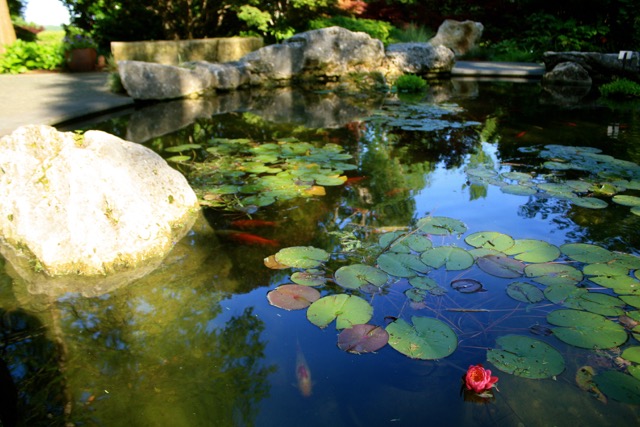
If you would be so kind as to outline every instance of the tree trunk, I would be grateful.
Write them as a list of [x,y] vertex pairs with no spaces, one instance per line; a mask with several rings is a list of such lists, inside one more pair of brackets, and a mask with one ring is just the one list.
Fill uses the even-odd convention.
[[8,7],[7,0],[0,0],[0,54],[5,53],[5,45],[9,45],[16,41],[16,35],[11,20]]

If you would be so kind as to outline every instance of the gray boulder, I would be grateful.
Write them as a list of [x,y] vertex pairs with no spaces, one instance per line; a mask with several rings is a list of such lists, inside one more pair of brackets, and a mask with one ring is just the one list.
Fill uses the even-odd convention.
[[118,71],[124,88],[132,98],[142,100],[159,100],[179,98],[199,94],[213,86],[214,80],[213,74],[201,67],[195,67],[189,68],[138,61],[118,61]]
[[3,202],[0,206],[0,251],[20,275],[30,282],[41,282],[51,278],[63,278],[57,283],[66,282],[87,288],[91,279],[101,280],[110,275],[141,268],[142,273],[127,275],[128,280],[137,277],[151,269],[168,254],[174,244],[188,232],[199,210],[197,198],[184,177],[150,149],[99,131],[89,131],[83,135],[59,132],[49,126],[25,126],[0,139],[0,192]]
[[557,84],[575,86],[592,86],[592,80],[588,72],[579,64],[572,62],[560,62],[551,71],[547,72],[543,75],[543,84]]
[[184,64],[192,68],[197,71],[210,77],[209,88],[219,90],[234,90],[251,83],[251,75],[246,66],[242,63],[238,62],[216,63],[212,63],[204,61],[195,61]]
[[261,86],[270,83],[278,84],[288,82],[300,73],[303,68],[303,42],[298,43],[290,43],[270,45],[245,55],[240,62],[245,65],[251,76],[251,84]]
[[457,55],[462,55],[470,51],[478,42],[482,35],[484,27],[481,23],[468,20],[464,21],[459,21],[447,19],[439,27],[436,35],[429,42],[434,45],[442,45],[451,49]]
[[543,61],[547,72],[552,71],[559,63],[571,62],[580,65],[589,75],[594,82],[603,82],[610,81],[614,76],[625,77],[636,81],[640,81],[640,52],[634,52],[630,58],[625,60],[620,58],[618,53],[577,52],[545,52],[543,56]]
[[421,75],[450,73],[455,63],[455,56],[452,50],[442,45],[434,45],[430,43],[400,43],[387,46],[386,53],[386,65],[385,67],[387,76],[397,76],[406,73]]

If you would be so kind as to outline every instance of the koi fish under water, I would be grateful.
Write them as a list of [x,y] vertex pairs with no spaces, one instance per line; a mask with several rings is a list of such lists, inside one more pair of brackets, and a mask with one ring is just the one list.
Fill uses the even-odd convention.
[[248,233],[240,232],[232,230],[217,230],[216,233],[218,235],[223,236],[240,244],[250,245],[271,246],[275,247],[280,245],[278,241],[269,239],[256,235]]
[[242,219],[240,220],[236,220],[231,222],[231,226],[236,228],[245,229],[263,227],[273,227],[277,226],[277,222],[271,221],[260,220],[250,219]]
[[296,366],[296,376],[299,390],[303,397],[307,397],[311,396],[312,392],[312,383],[310,370],[298,343],[297,347]]

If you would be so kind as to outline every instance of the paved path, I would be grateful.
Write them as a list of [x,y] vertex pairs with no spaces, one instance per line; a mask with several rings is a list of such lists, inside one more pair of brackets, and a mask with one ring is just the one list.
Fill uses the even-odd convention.
[[[108,111],[117,108],[133,105],[134,101],[130,97],[111,93],[107,87],[108,73],[104,72],[80,73],[59,73],[40,72],[17,75],[0,74],[0,136],[9,134],[18,127],[29,124],[41,124],[54,125],[84,116]],[[458,61],[451,74],[457,77],[528,77],[537,78],[543,74],[545,68],[540,64],[522,63],[507,63]]]
[[18,127],[29,124],[43,124],[52,125],[87,115],[101,112],[133,104],[133,100],[127,96],[114,94],[110,92],[107,86],[108,73],[104,72],[78,73],[47,73],[43,72],[17,75],[0,74],[0,136],[9,134]]

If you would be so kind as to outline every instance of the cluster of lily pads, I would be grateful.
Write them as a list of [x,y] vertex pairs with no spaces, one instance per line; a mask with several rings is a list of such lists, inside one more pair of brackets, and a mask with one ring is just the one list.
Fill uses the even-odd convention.
[[469,126],[478,126],[482,123],[475,121],[456,121],[451,119],[450,115],[459,113],[464,110],[457,105],[452,103],[433,104],[423,103],[387,103],[382,110],[374,112],[371,116],[365,119],[366,122],[382,124],[408,131],[416,131],[429,132],[452,128],[461,128]]
[[[438,271],[461,271],[477,268],[494,277],[508,280],[505,291],[515,302],[529,304],[552,303],[554,309],[546,315],[547,326],[537,325],[562,342],[580,348],[599,351],[621,347],[631,337],[640,342],[640,258],[631,254],[614,252],[592,244],[572,243],[556,246],[542,240],[516,239],[499,232],[476,232],[465,236],[465,245],[434,245],[432,236],[464,235],[467,231],[466,225],[453,218],[430,216],[421,219],[409,230],[383,234],[368,248],[375,254],[370,262],[362,263],[362,256],[332,271],[329,265],[345,254],[332,254],[320,248],[305,246],[284,248],[264,260],[266,267],[277,269],[294,269],[289,282],[267,292],[269,304],[288,310],[307,309],[306,318],[321,329],[334,322],[339,331],[338,345],[342,350],[354,353],[374,352],[387,345],[410,358],[427,360],[446,358],[458,348],[458,336],[446,319],[415,315],[406,320],[396,313],[380,313],[388,324],[382,325],[369,324],[374,315],[373,296],[386,294],[391,288],[405,289],[404,294],[413,303],[425,302],[428,296],[442,296],[448,289],[435,278]],[[495,347],[487,350],[487,360],[504,372],[530,379],[552,378],[566,370],[563,355],[549,343],[526,335],[508,334],[497,338]],[[591,392],[597,391],[622,402],[640,403],[640,345],[627,345],[621,356],[627,361],[626,372],[611,370],[580,378]],[[457,292],[468,293],[483,291],[483,284],[473,279],[455,279],[448,284]]]
[[[187,144],[166,148],[166,152],[179,153],[166,160],[188,166],[187,176],[202,206],[229,208],[245,211],[270,205],[278,201],[288,200],[297,197],[311,197],[325,194],[324,186],[335,186],[343,184],[346,180],[344,171],[356,169],[356,165],[345,163],[353,157],[344,152],[341,146],[331,143],[318,147],[294,138],[288,138],[269,143],[260,144],[248,139],[212,138],[207,147],[200,144]],[[194,161],[200,156],[204,156],[203,161]]]
[[[483,166],[466,169],[466,173],[472,183],[497,185],[503,193],[526,196],[551,197],[567,200],[577,206],[593,209],[602,209],[608,206],[607,198],[616,204],[630,207],[633,214],[640,215],[640,197],[628,194],[620,194],[632,190],[640,190],[640,166],[632,162],[618,159],[601,153],[600,149],[589,147],[580,147],[553,145],[546,145],[543,150],[533,147],[521,147],[519,151],[527,153],[540,151],[539,156],[546,160],[541,166],[551,173],[539,175],[523,172],[511,171],[500,174],[494,169]],[[560,176],[565,170],[584,175],[579,179],[564,179]]]

